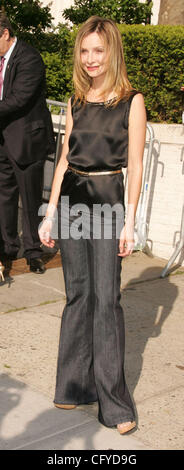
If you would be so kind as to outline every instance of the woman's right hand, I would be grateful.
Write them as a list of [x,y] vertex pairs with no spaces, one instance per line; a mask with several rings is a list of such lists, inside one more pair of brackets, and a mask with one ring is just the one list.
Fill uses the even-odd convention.
[[118,256],[124,257],[129,255],[132,254],[134,247],[135,243],[134,238],[134,227],[133,223],[125,223],[125,224],[120,234],[119,247],[119,251]]
[[40,239],[43,245],[44,245],[50,248],[53,248],[55,244],[55,241],[51,238],[51,234],[53,223],[53,221],[46,218],[42,223],[38,231]]

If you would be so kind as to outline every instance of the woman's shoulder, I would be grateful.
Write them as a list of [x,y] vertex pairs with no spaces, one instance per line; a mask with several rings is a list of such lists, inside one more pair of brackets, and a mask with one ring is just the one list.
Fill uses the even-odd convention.
[[135,113],[138,114],[141,112],[144,107],[144,99],[143,94],[140,90],[136,89],[132,89],[129,93],[127,99],[126,97],[125,112],[125,125],[128,130],[129,122],[129,117],[134,116]]
[[69,110],[70,109],[72,115],[73,117],[73,112],[74,104],[75,96],[74,94],[72,95],[68,98],[67,106]]
[[75,104],[74,103],[75,98],[75,94],[72,94],[69,99],[70,99],[71,105]]
[[129,112],[133,104],[133,108],[135,106],[142,106],[144,103],[144,97],[142,91],[141,91],[137,89],[132,89],[129,94],[127,101],[127,105]]
[[121,102],[124,108],[124,105],[126,109],[129,111],[132,103],[132,101],[140,102],[145,100],[144,99],[142,91],[132,88],[134,89],[129,90],[123,97],[122,99],[121,97],[120,104]]
[[[129,123],[134,123],[139,122],[137,121],[146,119],[146,110],[144,101],[144,97],[142,92],[138,90],[135,91],[137,92],[132,94],[130,103],[129,108]],[[141,122],[143,122],[144,121],[139,121]]]
[[76,95],[74,94],[72,94],[70,98],[70,102],[72,111],[74,111],[74,109],[78,109],[79,105],[80,107],[80,103],[79,99],[76,99]]
[[143,94],[141,90],[137,89],[132,89],[129,94],[128,100],[131,104],[131,102],[135,96],[142,96],[143,98]]

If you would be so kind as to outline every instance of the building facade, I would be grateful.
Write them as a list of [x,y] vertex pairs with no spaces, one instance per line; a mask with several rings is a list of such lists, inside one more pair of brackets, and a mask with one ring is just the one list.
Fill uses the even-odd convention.
[[184,25],[184,1],[182,0],[174,0],[176,1],[170,0],[161,0],[160,3],[159,17],[158,20],[159,24],[183,25]]

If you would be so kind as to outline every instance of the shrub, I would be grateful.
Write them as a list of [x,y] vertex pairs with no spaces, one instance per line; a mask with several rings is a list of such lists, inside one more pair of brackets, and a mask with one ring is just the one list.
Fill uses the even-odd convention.
[[184,62],[184,26],[161,25],[155,26],[149,25],[145,26],[139,25],[130,26],[120,25],[119,27],[122,37],[129,79],[133,86],[142,91],[145,98],[148,120],[160,122],[172,122],[177,123],[181,122],[182,108],[182,93],[180,90],[183,78]]

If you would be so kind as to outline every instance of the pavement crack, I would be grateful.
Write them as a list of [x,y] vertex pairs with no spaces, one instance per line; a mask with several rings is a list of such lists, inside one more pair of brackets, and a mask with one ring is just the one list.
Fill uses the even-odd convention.
[[[61,302],[61,299],[53,299],[55,300],[51,300],[45,301],[35,305],[30,305],[26,307],[19,307],[10,309],[6,311],[2,311],[1,310],[0,315],[5,315],[11,313],[15,313],[21,311],[25,311],[33,309],[40,307],[46,306],[47,305]],[[62,300],[64,300],[63,298]]]
[[58,293],[64,296],[65,296],[65,292],[62,291],[54,287],[47,284],[42,283],[38,281],[30,281],[31,283],[42,287],[43,288],[45,287],[47,289],[53,290],[53,291]]
[[20,446],[15,447],[11,450],[17,450],[22,449],[26,447],[46,440],[57,436],[58,435],[63,434],[69,431],[73,431],[73,430],[89,423],[95,419],[93,418],[86,420],[83,422],[79,424],[73,425],[68,427],[63,430],[60,430],[54,433],[49,434],[37,439],[33,440],[34,441],[29,441],[26,443]]
[[171,393],[184,388],[184,387],[182,384],[176,387],[169,387],[160,391],[160,392],[153,394],[148,397],[146,397],[142,400],[138,400],[136,401],[137,405],[142,404],[154,398],[157,398],[165,395],[166,394]]

